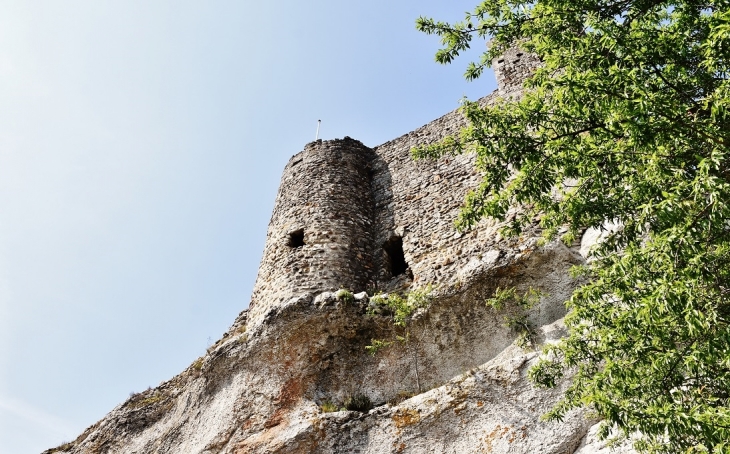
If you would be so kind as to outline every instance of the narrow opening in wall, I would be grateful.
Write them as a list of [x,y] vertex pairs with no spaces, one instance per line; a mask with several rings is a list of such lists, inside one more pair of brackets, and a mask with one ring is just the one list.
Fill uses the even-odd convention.
[[404,254],[402,237],[398,236],[393,236],[383,245],[383,249],[386,251],[388,270],[393,277],[404,274],[408,267]]
[[304,229],[299,229],[294,231],[289,234],[288,246],[292,248],[296,248],[300,247],[304,245]]

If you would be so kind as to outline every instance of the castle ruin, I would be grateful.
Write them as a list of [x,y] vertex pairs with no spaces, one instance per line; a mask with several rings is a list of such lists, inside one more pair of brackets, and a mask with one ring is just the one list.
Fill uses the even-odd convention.
[[[456,156],[435,162],[415,162],[409,154],[412,147],[433,143],[459,131],[466,122],[457,110],[394,140],[370,149],[353,138],[313,141],[291,158],[284,170],[268,231],[266,244],[250,306],[249,320],[258,318],[271,307],[303,294],[346,289],[358,292],[371,288],[390,290],[411,285],[418,287],[454,278],[454,271],[461,269],[474,257],[488,253],[495,235],[494,226],[487,222],[464,234],[455,233],[453,224],[465,196],[479,181],[470,156]],[[479,101],[488,105],[496,98],[518,95],[523,81],[539,63],[536,57],[514,47],[493,62],[499,90]]]
[[[578,248],[555,243],[539,248],[539,228],[528,229],[520,238],[502,238],[496,221],[482,220],[475,229],[459,234],[453,224],[465,196],[480,180],[470,155],[450,156],[437,161],[413,161],[410,148],[433,143],[459,131],[466,119],[456,110],[426,125],[372,149],[351,138],[310,142],[286,164],[268,230],[264,252],[250,304],[218,342],[181,374],[122,403],[72,442],[50,450],[46,454],[112,453],[211,454],[273,453],[493,453],[590,454],[604,451],[595,438],[595,423],[576,410],[562,421],[546,423],[539,418],[558,400],[562,387],[553,390],[535,389],[526,378],[527,370],[538,358],[537,352],[516,346],[518,334],[504,324],[504,316],[516,313],[513,307],[501,313],[483,303],[498,287],[539,288],[548,293],[526,319],[534,328],[535,343],[549,342],[563,335],[564,303],[576,284],[567,275],[568,268],[583,261]],[[418,317],[408,340],[373,356],[364,349],[372,340],[394,335],[388,314],[373,315],[368,301],[375,291],[397,293],[434,285],[432,305]],[[479,101],[488,105],[500,97],[519,96],[524,78],[538,63],[536,58],[515,48],[493,62],[499,89]],[[340,407],[352,395],[367,395],[375,407],[368,412],[348,411]],[[339,297],[342,288],[355,294],[353,300]]]

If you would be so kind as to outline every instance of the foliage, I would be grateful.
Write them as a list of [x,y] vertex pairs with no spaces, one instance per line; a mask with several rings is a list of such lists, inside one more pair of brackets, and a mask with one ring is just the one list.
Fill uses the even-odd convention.
[[449,63],[478,38],[493,38],[481,60],[468,66],[466,79],[478,78],[491,61],[514,43],[538,55],[544,65],[527,81],[523,97],[503,100],[486,107],[468,101],[461,107],[470,124],[459,133],[432,146],[413,150],[420,159],[473,151],[483,181],[467,198],[456,227],[467,229],[486,216],[504,221],[509,206],[521,206],[521,214],[506,222],[507,233],[519,233],[538,216],[546,239],[555,239],[560,228],[567,227],[566,242],[576,238],[586,228],[619,225],[593,252],[594,260],[582,270],[587,283],[576,290],[569,303],[569,336],[551,348],[551,354],[530,374],[537,383],[552,387],[567,370],[575,370],[569,390],[547,417],[560,420],[570,408],[589,406],[605,418],[604,436],[612,426],[625,435],[642,433],[637,447],[648,452],[730,452],[730,168],[728,164],[730,85],[727,66],[730,59],[730,4],[725,0],[493,0],[480,3],[462,22],[450,24],[420,17],[416,25],[421,31],[441,36],[443,47],[436,55],[437,62]]
[[323,413],[327,413],[334,412],[338,411],[338,406],[334,403],[330,401],[325,401],[320,404],[320,409]]
[[515,305],[521,308],[529,310],[537,304],[544,295],[544,293],[530,287],[523,295],[519,295],[515,287],[511,287],[506,289],[497,288],[494,297],[490,298],[486,301],[486,304],[498,310],[502,310],[507,304]]
[[155,404],[167,398],[167,396],[162,392],[158,390],[153,391],[150,387],[147,390],[141,393],[130,393],[129,405],[133,408],[137,409]]
[[412,315],[419,309],[427,307],[430,302],[433,289],[431,285],[421,289],[416,289],[409,292],[404,296],[395,293],[389,294],[377,294],[370,298],[370,305],[368,309],[368,315],[375,315],[384,312],[388,313],[391,317],[392,322],[394,326],[401,329],[402,335],[395,335],[393,340],[387,340],[371,339],[371,345],[366,346],[366,350],[373,356],[380,350],[392,346],[394,341],[407,342],[410,338],[410,333],[408,329],[408,325],[412,320]]
[[374,295],[370,300],[371,306],[368,311],[372,314],[376,310],[385,309],[392,314],[393,325],[405,328],[410,318],[418,309],[425,308],[430,302],[433,289],[431,285],[424,288],[412,290],[403,296],[394,293],[385,295],[384,294]]
[[527,349],[533,347],[535,336],[535,330],[528,320],[528,311],[538,304],[540,300],[546,294],[530,287],[523,295],[519,295],[515,287],[504,289],[497,288],[494,296],[486,301],[487,305],[501,311],[508,305],[518,308],[517,314],[505,316],[505,326],[518,332],[519,336],[517,340],[517,345],[523,349]]
[[158,393],[154,393],[154,394],[146,398],[141,400],[138,402],[138,406],[143,407],[141,406],[146,406],[154,404],[162,400],[163,396],[162,395]]
[[384,348],[390,347],[394,343],[391,341],[387,341],[376,339],[371,339],[371,344],[365,347],[367,352],[374,356],[377,352]]
[[377,315],[384,311],[390,314],[392,323],[396,330],[392,340],[377,339],[371,339],[371,344],[365,347],[369,354],[374,355],[382,349],[392,346],[396,341],[406,346],[413,359],[417,389],[421,392],[421,385],[418,367],[418,351],[410,345],[412,339],[411,328],[415,313],[420,309],[425,309],[431,302],[433,289],[430,284],[424,288],[412,290],[404,296],[396,294],[378,294],[370,298],[369,315]]
[[352,292],[346,289],[341,289],[337,291],[336,296],[337,299],[342,301],[346,303],[351,303],[355,301],[354,296]]
[[357,393],[347,398],[344,403],[345,408],[350,411],[356,411],[366,413],[373,408],[373,404],[370,398],[366,395],[361,393]]

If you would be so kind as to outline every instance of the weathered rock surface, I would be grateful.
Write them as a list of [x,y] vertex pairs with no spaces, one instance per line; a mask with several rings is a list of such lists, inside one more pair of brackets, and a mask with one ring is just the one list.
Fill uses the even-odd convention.
[[[538,356],[513,345],[517,334],[504,326],[503,317],[511,311],[498,312],[483,303],[496,286],[514,283],[518,288],[539,287],[550,293],[530,315],[539,342],[559,338],[562,333],[563,302],[573,285],[564,271],[580,260],[575,251],[559,244],[525,253],[506,251],[491,255],[501,257],[470,268],[468,286],[439,290],[430,309],[414,325],[415,337],[411,344],[418,352],[420,382],[428,391],[418,394],[413,359],[398,345],[370,357],[364,348],[372,338],[385,337],[390,326],[386,318],[366,315],[367,302],[362,295],[352,301],[338,300],[334,293],[302,296],[271,309],[262,322],[245,331],[247,312],[243,313],[228,333],[206,355],[176,378],[126,401],[72,443],[55,452],[81,453],[110,452],[136,453],[393,452],[516,452],[573,453],[592,424],[576,412],[560,423],[543,423],[539,417],[554,404],[561,390],[537,390],[526,379],[526,371]],[[367,394],[377,406],[367,414],[348,411],[323,413],[318,406],[326,401],[340,403],[354,392]]]
[[611,445],[608,440],[599,440],[597,436],[598,423],[591,428],[583,439],[578,449],[574,454],[634,454],[637,452],[632,449],[630,442],[625,440],[622,443]]
[[[526,316],[534,346],[563,336],[564,303],[577,283],[568,276],[569,267],[583,262],[579,243],[570,247],[557,243],[538,248],[539,229],[534,227],[515,240],[501,237],[495,222],[483,221],[470,232],[457,233],[452,226],[464,196],[479,180],[469,156],[456,156],[436,162],[414,162],[408,153],[412,146],[430,143],[458,130],[465,120],[455,111],[417,130],[372,149],[352,139],[313,142],[292,158],[284,171],[250,308],[242,313],[223,337],[178,377],[128,399],[74,441],[46,453],[189,453],[193,454],[274,453],[602,453],[603,446],[588,435],[595,422],[576,411],[560,422],[544,422],[540,418],[560,397],[561,389],[534,389],[525,376],[537,359],[535,348],[524,350],[515,344],[519,334],[504,325],[506,316]],[[375,291],[398,292],[434,284],[431,305],[412,319],[409,342],[399,342],[371,357],[364,348],[375,339],[393,339],[397,333],[387,314],[372,315],[369,298]],[[538,305],[525,314],[518,307],[490,308],[484,302],[500,287],[524,292],[533,287],[546,293]],[[527,69],[515,65],[536,63],[528,56],[510,54],[498,67],[504,93],[514,93]],[[375,406],[368,412],[322,410],[340,408],[349,396],[366,395]],[[481,101],[489,104],[498,94],[492,94]],[[590,248],[591,236],[581,247]]]

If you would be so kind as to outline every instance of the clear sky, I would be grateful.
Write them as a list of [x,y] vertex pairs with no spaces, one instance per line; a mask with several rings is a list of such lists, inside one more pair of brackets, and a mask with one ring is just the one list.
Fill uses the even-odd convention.
[[477,1],[388,0],[237,1],[85,0],[1,0],[0,5],[0,454],[36,453],[72,439],[130,395],[175,376],[218,339],[249,301],[281,172],[289,158],[315,137],[317,119],[322,119],[321,139],[353,137],[372,147],[403,134],[457,107],[462,95],[475,100],[496,88],[492,73],[471,84],[462,79],[466,58],[444,68],[432,61],[439,39],[416,32],[413,22],[420,15],[458,21]]

